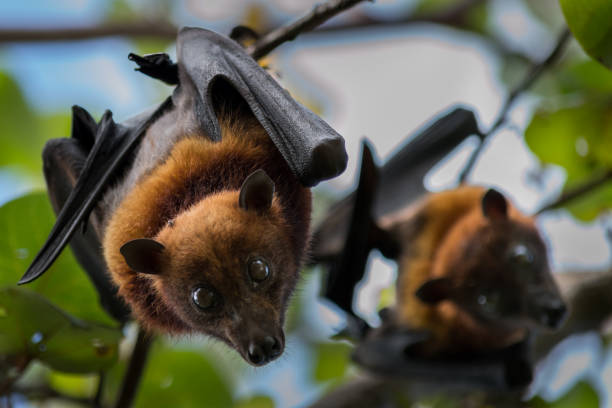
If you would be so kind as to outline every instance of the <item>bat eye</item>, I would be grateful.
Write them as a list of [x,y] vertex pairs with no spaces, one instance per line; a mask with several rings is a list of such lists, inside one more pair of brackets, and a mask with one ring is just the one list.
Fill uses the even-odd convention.
[[206,310],[211,308],[215,305],[217,301],[217,297],[216,293],[212,290],[205,287],[198,287],[193,290],[192,294],[192,298],[197,307],[203,310]]
[[268,278],[270,273],[270,269],[267,263],[261,259],[253,259],[248,264],[248,272],[251,279],[256,283],[261,282]]
[[485,294],[481,294],[477,297],[477,301],[482,311],[488,314],[492,314],[496,312],[499,307],[500,299],[499,293],[490,292]]
[[513,247],[510,253],[510,260],[517,268],[528,267],[533,264],[534,260],[534,256],[531,250],[527,246],[520,244]]

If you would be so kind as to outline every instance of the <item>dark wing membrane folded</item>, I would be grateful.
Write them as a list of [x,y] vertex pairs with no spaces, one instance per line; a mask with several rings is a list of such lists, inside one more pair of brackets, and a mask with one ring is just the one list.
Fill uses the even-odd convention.
[[177,46],[179,79],[178,98],[187,98],[192,101],[199,127],[214,140],[220,140],[220,128],[213,105],[212,89],[215,82],[221,80],[229,82],[247,103],[257,119],[265,129],[294,173],[305,186],[312,186],[323,180],[337,176],[345,169],[347,160],[343,138],[318,116],[297,102],[235,41],[208,30],[196,28],[183,28],[179,33]]
[[158,107],[152,115],[132,127],[128,127],[115,123],[112,119],[112,115],[109,110],[104,114],[97,127],[94,143],[73,191],[69,195],[45,243],[34,259],[32,263],[19,282],[21,284],[31,282],[41,275],[48,269],[68,243],[79,226],[87,222],[89,215],[101,197],[109,183],[120,172],[147,129],[157,118],[171,106],[169,98]]

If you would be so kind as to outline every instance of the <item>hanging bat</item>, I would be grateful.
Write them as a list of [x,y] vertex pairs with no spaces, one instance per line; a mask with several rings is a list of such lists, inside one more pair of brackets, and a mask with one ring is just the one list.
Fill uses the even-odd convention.
[[177,64],[164,54],[144,56],[130,55],[143,73],[176,86],[172,96],[155,109],[117,125],[108,110],[97,124],[83,108],[73,108],[72,138],[50,140],[43,151],[44,171],[51,201],[58,217],[50,235],[19,283],[31,282],[47,270],[67,243],[71,243],[75,255],[92,278],[109,313],[124,322],[129,312],[146,328],[161,333],[203,333],[227,343],[252,365],[262,365],[281,355],[284,347],[283,320],[288,301],[294,288],[309,239],[311,196],[309,187],[343,172],[347,159],[342,137],[312,112],[298,103],[233,40],[200,28],[182,28],[177,36]]
[[[539,327],[558,328],[566,314],[566,308],[550,272],[545,246],[531,218],[522,214],[499,192],[478,187],[462,186],[454,190],[428,195],[417,204],[376,218],[374,202],[386,199],[377,192],[377,186],[385,184],[384,170],[376,167],[370,147],[364,143],[361,172],[344,247],[331,262],[330,275],[325,295],[354,316],[351,306],[354,285],[362,277],[369,251],[375,247],[398,263],[397,304],[382,314],[383,322],[380,328],[371,330],[361,319],[349,318],[351,332],[362,338],[354,353],[354,359],[367,368],[380,373],[429,379],[436,382],[467,383],[481,387],[522,387],[531,381],[530,346],[530,329]],[[325,256],[330,260],[334,247],[322,232],[329,231],[327,221],[338,226],[333,211],[316,233],[318,248],[326,248]],[[354,233],[360,227],[366,239]]]

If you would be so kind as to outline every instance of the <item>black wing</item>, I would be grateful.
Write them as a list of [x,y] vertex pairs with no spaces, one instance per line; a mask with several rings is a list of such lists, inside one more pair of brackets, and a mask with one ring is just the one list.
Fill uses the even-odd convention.
[[[380,179],[379,170],[376,166],[372,149],[365,140],[362,144],[362,158],[358,186],[356,190],[348,229],[342,252],[331,260],[327,277],[327,283],[324,290],[324,296],[349,313],[353,318],[357,318],[352,311],[352,303],[356,283],[362,279],[365,269],[369,253],[374,246],[384,248],[389,257],[397,251],[397,245],[389,235],[377,226],[372,217],[372,210]],[[358,320],[355,328],[359,337],[358,329],[367,327]]]
[[370,335],[357,345],[352,354],[353,360],[370,371],[385,376],[391,376],[396,379],[406,379],[432,384],[438,388],[446,386],[481,389],[504,390],[522,390],[531,383],[533,370],[528,345],[529,339],[503,349],[484,354],[480,353],[468,353],[461,355],[449,355],[425,358],[418,355],[418,350],[413,348],[427,342],[429,336],[427,332],[398,327],[392,330],[387,329],[382,335]]
[[[376,220],[399,209],[406,207],[427,192],[422,181],[428,171],[465,139],[472,135],[481,135],[473,112],[464,108],[455,108],[419,132],[395,153],[378,171],[380,182],[377,184],[370,210],[367,215],[361,212],[362,218],[353,216],[357,192],[351,193],[331,207],[326,218],[321,222],[314,233],[311,254],[312,260],[316,263],[327,263],[336,259],[345,248],[345,241],[351,238],[347,234],[354,222],[368,222],[378,236],[371,240],[384,254],[388,253],[392,254],[395,242],[387,241],[382,231],[376,229]],[[369,247],[368,252],[373,248]],[[390,248],[386,249],[387,244]]]
[[[74,188],[79,176],[83,170],[89,153],[94,145],[97,125],[91,116],[82,108],[73,106],[72,138],[52,139],[47,142],[43,151],[43,169],[49,197],[53,208],[56,214],[60,213]],[[129,318],[129,310],[120,298],[116,296],[117,289],[110,280],[101,251],[102,247],[100,237],[98,220],[103,218],[99,206],[93,211],[95,216],[83,221],[83,225],[88,227],[75,232],[70,242],[75,257],[87,274],[97,290],[100,302],[105,310],[117,320],[123,322]]]
[[[66,200],[45,243],[18,284],[28,283],[39,277],[48,269],[68,243],[80,225],[85,225],[91,212],[98,202],[108,185],[121,171],[148,127],[164,112],[172,105],[168,99],[158,107],[154,113],[133,126],[129,127],[114,123],[110,110],[105,113],[96,127],[93,143],[75,186]],[[85,127],[73,134],[74,138],[92,143],[91,137],[88,133],[91,126]]]
[[215,141],[221,139],[220,128],[214,108],[214,88],[217,82],[224,81],[233,87],[247,103],[254,115],[267,132],[294,173],[305,186],[312,186],[323,180],[337,176],[345,169],[347,160],[343,138],[315,114],[297,102],[235,41],[211,31],[197,28],[182,28],[179,33],[177,47],[179,83],[177,90],[182,95],[175,95],[192,101],[196,119],[200,128]]

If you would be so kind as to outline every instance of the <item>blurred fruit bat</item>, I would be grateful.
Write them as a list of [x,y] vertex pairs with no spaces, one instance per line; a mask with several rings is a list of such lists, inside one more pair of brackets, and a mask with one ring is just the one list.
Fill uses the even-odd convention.
[[264,364],[282,353],[284,312],[295,283],[308,239],[311,186],[342,173],[347,161],[343,138],[311,111],[299,104],[232,39],[199,28],[182,28],[177,36],[177,64],[165,54],[129,55],[142,73],[176,86],[171,96],[156,108],[117,124],[108,110],[97,124],[83,108],[73,107],[72,138],[50,140],[43,151],[44,171],[51,203],[58,216],[48,238],[19,283],[29,283],[44,273],[68,243],[100,293],[102,304],[117,319],[124,322],[132,312],[148,329],[177,333],[202,332],[226,342],[254,365]]
[[[428,380],[438,384],[467,384],[481,388],[505,389],[525,386],[532,380],[530,329],[542,327],[557,328],[564,320],[566,308],[550,273],[545,246],[531,218],[520,213],[498,191],[468,186],[426,196],[419,204],[385,217],[384,211],[375,213],[375,202],[386,199],[377,192],[386,181],[375,164],[371,148],[364,142],[360,175],[350,215],[343,246],[338,244],[339,219],[333,208],[316,233],[315,255],[330,265],[325,296],[348,312],[348,334],[360,340],[352,357],[364,367],[383,374]],[[381,314],[383,325],[373,330],[352,312],[354,285],[362,278],[369,251],[378,248],[384,256],[397,260],[399,267],[397,305]],[[423,184],[408,171],[405,182],[414,182],[416,192]],[[403,195],[401,188],[387,193],[394,197]],[[406,202],[412,201],[415,197],[407,195]],[[416,154],[423,161],[428,156]]]

